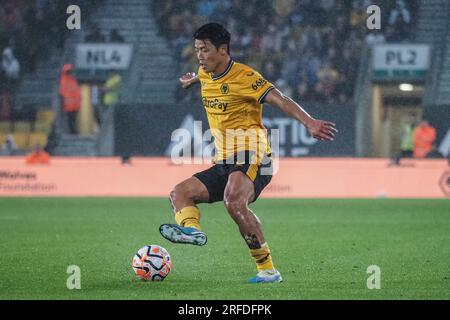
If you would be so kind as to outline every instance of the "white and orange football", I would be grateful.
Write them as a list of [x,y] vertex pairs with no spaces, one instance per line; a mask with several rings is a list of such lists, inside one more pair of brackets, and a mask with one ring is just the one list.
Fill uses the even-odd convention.
[[147,245],[138,250],[134,256],[132,260],[132,267],[137,277],[143,280],[154,281],[161,281],[165,279],[169,273],[172,267],[172,261],[170,256],[167,250],[160,246],[151,244],[153,245]]

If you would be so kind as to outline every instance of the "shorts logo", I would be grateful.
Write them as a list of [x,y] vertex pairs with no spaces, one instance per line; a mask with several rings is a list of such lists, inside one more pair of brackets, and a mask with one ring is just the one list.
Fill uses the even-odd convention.
[[225,83],[223,84],[222,85],[220,89],[223,94],[228,94],[230,89],[229,90],[229,85]]

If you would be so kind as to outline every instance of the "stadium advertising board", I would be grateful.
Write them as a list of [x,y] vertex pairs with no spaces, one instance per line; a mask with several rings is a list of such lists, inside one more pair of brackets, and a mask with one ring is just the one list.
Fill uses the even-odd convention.
[[263,118],[263,122],[270,135],[276,134],[278,139],[272,139],[272,145],[276,148],[280,157],[332,157],[353,156],[355,151],[355,121],[354,107],[351,105],[308,105],[304,107],[313,117],[328,120],[336,123],[339,132],[333,141],[321,142],[311,137],[305,127],[297,121],[287,116],[278,109],[267,105],[264,109]]
[[[179,144],[188,144],[193,147],[192,156],[203,156],[205,152],[209,152],[212,141],[205,132],[210,128],[202,108],[193,106],[187,109],[184,105],[162,106],[126,106],[116,109],[115,124],[116,122],[115,140],[116,155],[163,156],[171,156],[173,148],[183,149]],[[309,105],[306,107],[313,117],[325,119],[336,123],[339,133],[333,142],[320,142],[310,136],[305,127],[279,110],[270,106],[265,106],[263,113],[263,122],[271,139],[272,149],[274,153],[282,157],[340,156],[354,156],[355,144],[354,107],[351,105]],[[177,131],[185,131],[190,138],[181,140],[173,134]],[[154,113],[155,109],[159,110],[163,109],[172,115],[169,117],[164,116],[165,113]]]
[[376,80],[423,80],[430,66],[430,48],[428,45],[420,44],[378,44],[373,47],[372,54],[372,62],[373,78]]

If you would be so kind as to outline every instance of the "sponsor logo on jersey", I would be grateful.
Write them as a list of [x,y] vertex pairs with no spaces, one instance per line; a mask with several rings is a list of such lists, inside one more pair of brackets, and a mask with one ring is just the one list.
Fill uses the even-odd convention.
[[225,112],[228,106],[228,103],[226,102],[221,101],[216,98],[217,99],[211,99],[211,100],[204,97],[202,100],[203,100],[203,106],[206,108],[211,108],[220,110],[223,112]]
[[256,81],[256,82],[252,84],[252,89],[255,91],[260,87],[264,86],[267,82],[264,78],[261,78]]

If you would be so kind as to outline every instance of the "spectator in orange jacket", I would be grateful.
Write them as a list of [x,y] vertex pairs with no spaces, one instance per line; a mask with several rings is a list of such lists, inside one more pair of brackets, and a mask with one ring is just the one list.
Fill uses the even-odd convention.
[[72,75],[73,66],[70,64],[65,64],[62,69],[60,81],[60,87],[59,92],[63,111],[67,114],[70,132],[73,134],[77,134],[76,117],[81,105],[81,91],[76,78]]
[[425,158],[426,156],[432,149],[433,144],[436,139],[436,129],[430,125],[427,120],[422,120],[419,124],[414,130],[413,136],[414,144],[414,158]]
[[37,144],[34,151],[27,156],[26,159],[26,164],[50,164],[50,155],[38,144]]

